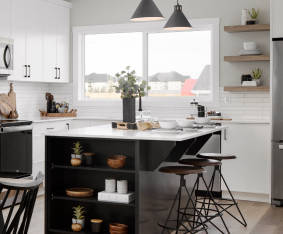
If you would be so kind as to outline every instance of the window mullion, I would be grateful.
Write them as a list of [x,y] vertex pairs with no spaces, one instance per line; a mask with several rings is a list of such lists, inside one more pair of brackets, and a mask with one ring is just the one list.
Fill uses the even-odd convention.
[[[143,32],[143,77],[149,84],[148,75],[148,34],[147,32]],[[148,89],[147,91],[147,97],[148,95]]]

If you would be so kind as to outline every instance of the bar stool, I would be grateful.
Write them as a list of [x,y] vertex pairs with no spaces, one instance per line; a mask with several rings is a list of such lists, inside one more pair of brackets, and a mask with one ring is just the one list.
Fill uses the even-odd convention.
[[[231,201],[231,203],[225,203],[217,202],[217,205],[222,209],[221,213],[225,212],[240,223],[241,224],[246,227],[247,223],[240,209],[236,200],[235,200],[233,195],[221,171],[222,164],[218,165],[214,165],[214,169],[211,180],[209,184],[209,187],[210,191],[213,191],[215,178],[216,173],[218,172],[220,176],[220,180],[223,181],[224,184],[227,189],[228,192],[231,199],[224,199],[222,198],[218,200],[222,201]],[[197,155],[197,158],[205,160],[215,160],[219,162],[221,162],[224,160],[229,160],[236,159],[236,156],[231,154],[210,153],[202,153]],[[237,209],[240,215],[242,220],[241,220],[228,211],[229,208],[233,207],[234,205]],[[192,165],[197,165],[195,164],[189,164]],[[226,207],[223,206],[228,206]],[[209,213],[209,208],[208,211]]]
[[[206,223],[209,222],[215,227],[222,233],[226,233],[221,230],[214,224],[211,221],[211,219],[219,216],[222,220],[225,225],[226,231],[230,233],[215,202],[203,177],[204,170],[202,167],[188,166],[169,166],[167,167],[163,167],[159,169],[159,172],[170,174],[174,174],[180,177],[180,183],[179,188],[164,224],[158,224],[162,229],[162,234],[167,230],[169,233],[173,231],[177,234],[181,232],[182,233],[196,233],[200,231],[205,231],[207,234],[207,227]],[[204,182],[212,202],[216,207],[216,213],[215,217],[208,218],[204,215],[196,208],[196,204],[193,199],[193,195],[200,180]],[[187,189],[185,177],[190,175],[197,175],[197,179],[195,183],[191,192]],[[188,199],[184,208],[181,208],[182,196],[182,190],[188,198]],[[177,209],[175,215],[173,213],[173,212],[177,202]],[[192,208],[190,208],[190,204],[192,204]],[[175,219],[171,217],[177,216]],[[194,211],[191,214],[190,210]],[[172,225],[168,224],[172,223]]]

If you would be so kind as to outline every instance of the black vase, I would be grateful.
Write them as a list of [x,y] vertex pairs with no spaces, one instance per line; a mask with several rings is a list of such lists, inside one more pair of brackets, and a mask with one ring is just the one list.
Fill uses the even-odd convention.
[[123,98],[123,122],[135,123],[136,119],[136,113],[135,108],[136,110],[135,103],[135,98]]

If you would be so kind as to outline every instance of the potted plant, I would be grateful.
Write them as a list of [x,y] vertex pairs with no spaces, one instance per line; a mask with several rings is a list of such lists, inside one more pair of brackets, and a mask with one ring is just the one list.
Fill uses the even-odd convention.
[[86,213],[85,210],[85,208],[79,205],[80,206],[73,207],[73,211],[72,226],[72,230],[75,232],[79,232],[84,228],[85,222],[85,218],[84,214]]
[[121,93],[121,97],[123,100],[123,121],[125,122],[134,123],[136,120],[135,102],[135,98],[145,96],[145,91],[147,84],[146,80],[139,83],[138,84],[138,79],[136,75],[136,71],[134,70],[130,70],[130,66],[127,66],[126,69],[116,74],[116,77],[118,81],[118,84],[114,87],[117,93]]
[[256,82],[256,86],[260,86],[261,84],[261,79],[263,74],[263,70],[259,68],[257,68],[253,70],[252,73],[253,80]]
[[74,166],[80,166],[82,162],[82,152],[83,150],[81,145],[80,142],[75,142],[73,145],[72,151],[73,149],[73,154],[71,154],[71,165]]
[[252,8],[251,12],[249,9],[249,14],[251,19],[247,21],[248,26],[249,25],[256,24],[257,22],[257,21],[259,14],[259,10],[257,10],[254,8]]

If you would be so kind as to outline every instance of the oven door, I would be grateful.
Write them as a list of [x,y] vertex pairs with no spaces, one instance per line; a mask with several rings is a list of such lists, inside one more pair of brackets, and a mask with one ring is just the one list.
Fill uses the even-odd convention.
[[16,174],[14,175],[28,174],[28,175],[32,174],[32,130],[26,129],[21,130],[21,128],[17,127],[4,128],[4,129],[0,134],[0,173],[3,174],[7,173],[8,174]]

